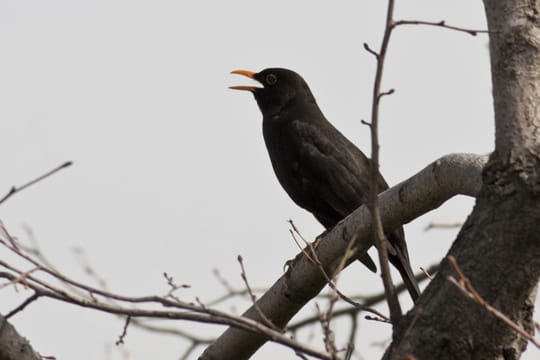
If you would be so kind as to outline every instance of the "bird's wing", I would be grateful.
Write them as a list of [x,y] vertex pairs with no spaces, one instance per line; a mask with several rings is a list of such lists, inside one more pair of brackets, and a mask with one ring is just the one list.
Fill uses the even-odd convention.
[[[361,151],[328,122],[312,122],[297,120],[292,122],[293,130],[299,137],[299,172],[304,180],[306,191],[317,191],[317,197],[341,216],[335,222],[346,216],[368,200],[370,185],[370,161]],[[388,187],[382,176],[378,175],[379,191],[383,190]]]
[[[360,206],[368,201],[371,184],[370,171],[370,160],[353,144],[328,122],[309,122],[297,120],[292,122],[293,130],[299,136],[298,172],[302,177],[305,192],[314,194],[313,198],[317,201],[309,209],[321,223],[327,227],[332,226]],[[388,235],[391,246],[389,250],[390,260],[400,272],[414,300],[418,297],[419,291],[408,258],[407,248],[404,238],[403,229],[400,227]],[[389,187],[380,173],[377,173],[378,191],[383,191]],[[363,261],[370,269],[375,270],[373,262],[369,257]]]

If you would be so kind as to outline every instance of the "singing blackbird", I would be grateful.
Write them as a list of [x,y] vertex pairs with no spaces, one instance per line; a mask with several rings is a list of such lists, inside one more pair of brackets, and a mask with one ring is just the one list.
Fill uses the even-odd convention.
[[[252,91],[263,116],[263,135],[274,171],[281,185],[296,204],[312,213],[319,222],[328,230],[360,206],[368,201],[370,186],[370,160],[351,142],[328,121],[319,108],[313,95],[304,79],[294,71],[281,68],[269,68],[257,73],[245,70],[236,70],[231,73],[247,76],[261,83],[263,87],[251,86],[232,86],[231,89]],[[419,296],[419,290],[410,265],[402,226],[386,235],[391,245],[389,252],[389,260],[399,271],[413,300]],[[364,254],[359,260],[373,271],[377,270],[369,255]],[[382,176],[378,174],[378,191],[384,191],[389,187]]]

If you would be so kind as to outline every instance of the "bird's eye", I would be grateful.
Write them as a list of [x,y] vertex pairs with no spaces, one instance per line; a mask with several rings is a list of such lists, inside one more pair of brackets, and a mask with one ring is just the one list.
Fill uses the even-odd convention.
[[271,73],[266,76],[265,80],[268,85],[274,85],[277,81],[277,77],[273,74]]

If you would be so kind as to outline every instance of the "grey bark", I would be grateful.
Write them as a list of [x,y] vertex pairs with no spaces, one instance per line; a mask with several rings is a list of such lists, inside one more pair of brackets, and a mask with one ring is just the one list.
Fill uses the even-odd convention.
[[[439,159],[414,176],[379,195],[379,203],[384,230],[391,230],[439,206],[454,195],[460,194],[476,196],[481,188],[481,172],[487,157],[468,154],[452,154]],[[299,253],[293,266],[257,302],[257,306],[276,326],[283,328],[287,323],[307,302],[318,294],[326,283],[321,271],[303,256]],[[342,221],[322,238],[317,248],[317,254],[327,273],[332,274],[346,250],[349,241],[354,238],[359,251],[365,252],[372,244],[370,235],[371,217],[366,207],[362,206]],[[234,328],[230,328],[206,349],[200,359],[247,359],[268,340],[263,335],[252,333]],[[249,318],[260,321],[260,316],[253,306],[243,314]]]
[[[540,17],[540,2],[520,0],[484,0],[490,33],[490,49],[496,129],[496,148],[484,170],[482,188],[473,211],[461,230],[449,253],[455,257],[460,267],[478,292],[486,301],[505,314],[532,335],[534,328],[532,318],[536,287],[540,274],[540,155],[538,106],[540,106]],[[439,273],[426,289],[414,308],[395,330],[393,342],[386,354],[385,359],[403,359],[408,354],[417,359],[519,359],[528,342],[481,306],[463,295],[447,280],[447,276],[456,276],[447,261],[443,261]]]
[[28,341],[28,340],[21,336],[15,329],[4,317],[0,315],[0,360],[39,360],[40,358],[34,351]]

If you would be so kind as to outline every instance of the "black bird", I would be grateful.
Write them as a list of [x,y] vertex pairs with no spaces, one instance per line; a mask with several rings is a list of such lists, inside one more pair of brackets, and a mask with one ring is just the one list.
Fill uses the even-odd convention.
[[[370,160],[325,118],[307,84],[302,77],[293,71],[280,68],[269,68],[257,73],[245,70],[236,70],[231,73],[247,76],[261,83],[263,87],[249,86],[232,86],[231,89],[246,90],[252,92],[263,115],[263,135],[274,171],[281,185],[296,204],[312,213],[319,222],[328,230],[368,200],[370,188]],[[420,293],[410,265],[402,226],[386,236],[392,245],[389,254],[389,260],[399,271],[413,300],[416,300]],[[374,272],[377,268],[369,256],[365,253],[359,260]],[[382,176],[378,173],[378,190],[383,191],[389,187]]]

